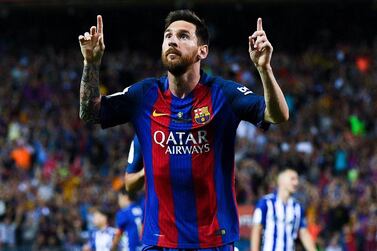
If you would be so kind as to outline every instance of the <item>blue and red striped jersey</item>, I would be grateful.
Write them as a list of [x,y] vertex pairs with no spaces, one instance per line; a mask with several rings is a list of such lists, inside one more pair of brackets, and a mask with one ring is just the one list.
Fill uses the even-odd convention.
[[143,239],[143,244],[172,248],[210,248],[224,245],[239,240],[239,228],[234,186],[234,158],[236,129],[241,120],[246,120],[259,127],[266,129],[269,124],[264,122],[265,101],[263,97],[255,94],[242,85],[219,77],[209,76],[202,71],[200,81],[186,98],[178,98],[171,93],[167,76],[146,79],[126,88],[123,92],[101,97],[100,118],[101,126],[105,128],[128,122],[133,124],[141,146],[146,176],[146,197]]

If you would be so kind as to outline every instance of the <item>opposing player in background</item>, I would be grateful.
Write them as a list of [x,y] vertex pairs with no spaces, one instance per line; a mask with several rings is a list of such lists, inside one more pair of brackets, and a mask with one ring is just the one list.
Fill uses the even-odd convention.
[[116,229],[108,225],[109,213],[107,209],[101,208],[95,208],[93,214],[93,222],[96,228],[89,233],[89,238],[88,243],[83,246],[83,251],[110,251],[112,246],[113,241],[116,231]]
[[165,21],[161,56],[162,62],[167,71],[167,76],[145,79],[118,93],[101,97],[99,91],[99,68],[105,47],[102,17],[97,16],[97,27],[91,27],[89,32],[79,36],[79,40],[84,60],[84,67],[80,90],[80,117],[86,122],[99,123],[106,128],[129,122],[133,124],[141,146],[144,163],[146,190],[146,200],[143,239],[143,250],[200,249],[233,250],[233,243],[239,239],[238,215],[234,190],[234,143],[237,126],[241,120],[246,120],[263,129],[267,129],[270,123],[279,123],[288,120],[289,115],[287,103],[273,73],[270,62],[273,49],[262,27],[262,19],[257,19],[257,29],[248,39],[250,57],[258,71],[264,87],[264,96],[258,96],[242,85],[219,77],[209,76],[200,69],[201,61],[208,56],[209,36],[205,22],[188,9],[170,12]]
[[120,208],[116,214],[116,224],[117,230],[114,238],[112,247],[112,251],[120,250],[125,251],[137,251],[141,250],[141,242],[142,220],[142,211],[141,207],[137,203],[137,198],[135,193],[129,193],[123,187],[118,195],[118,200]]
[[[265,196],[257,203],[253,218],[253,225],[251,237],[251,251],[278,251],[282,250],[291,251],[295,250],[295,241],[298,235],[306,250],[311,251],[315,251],[316,249],[315,245],[307,229],[305,216],[305,212],[299,202],[292,196],[297,190],[299,183],[298,173],[292,169],[287,168],[280,171],[277,178],[278,188],[276,192]],[[263,240],[261,246],[261,235]]]

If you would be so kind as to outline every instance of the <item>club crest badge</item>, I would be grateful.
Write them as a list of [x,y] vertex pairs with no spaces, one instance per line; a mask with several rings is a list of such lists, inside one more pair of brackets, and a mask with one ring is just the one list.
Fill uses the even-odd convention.
[[200,124],[204,124],[209,121],[210,117],[210,114],[208,110],[208,106],[204,106],[206,107],[199,108],[194,110],[194,114],[195,114],[194,118],[196,122],[196,123]]

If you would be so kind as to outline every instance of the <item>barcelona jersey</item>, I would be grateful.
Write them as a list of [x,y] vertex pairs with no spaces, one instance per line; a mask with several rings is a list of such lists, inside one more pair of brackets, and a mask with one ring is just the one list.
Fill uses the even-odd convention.
[[219,247],[238,240],[239,228],[237,209],[234,187],[234,158],[236,129],[241,120],[246,120],[263,129],[267,129],[268,123],[264,122],[265,101],[263,97],[255,94],[242,85],[219,77],[209,76],[202,71],[200,81],[186,98],[178,98],[171,93],[167,76],[145,79],[127,88],[123,92],[101,97],[100,122],[103,129],[128,122],[133,124],[140,143],[145,169],[146,192],[144,228],[142,240],[143,244],[172,248],[204,248]]

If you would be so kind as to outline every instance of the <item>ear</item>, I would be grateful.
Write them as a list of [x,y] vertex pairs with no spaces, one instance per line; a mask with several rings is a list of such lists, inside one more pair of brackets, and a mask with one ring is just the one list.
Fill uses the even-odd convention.
[[204,60],[207,57],[208,53],[208,45],[200,45],[198,49],[198,57],[200,60]]

